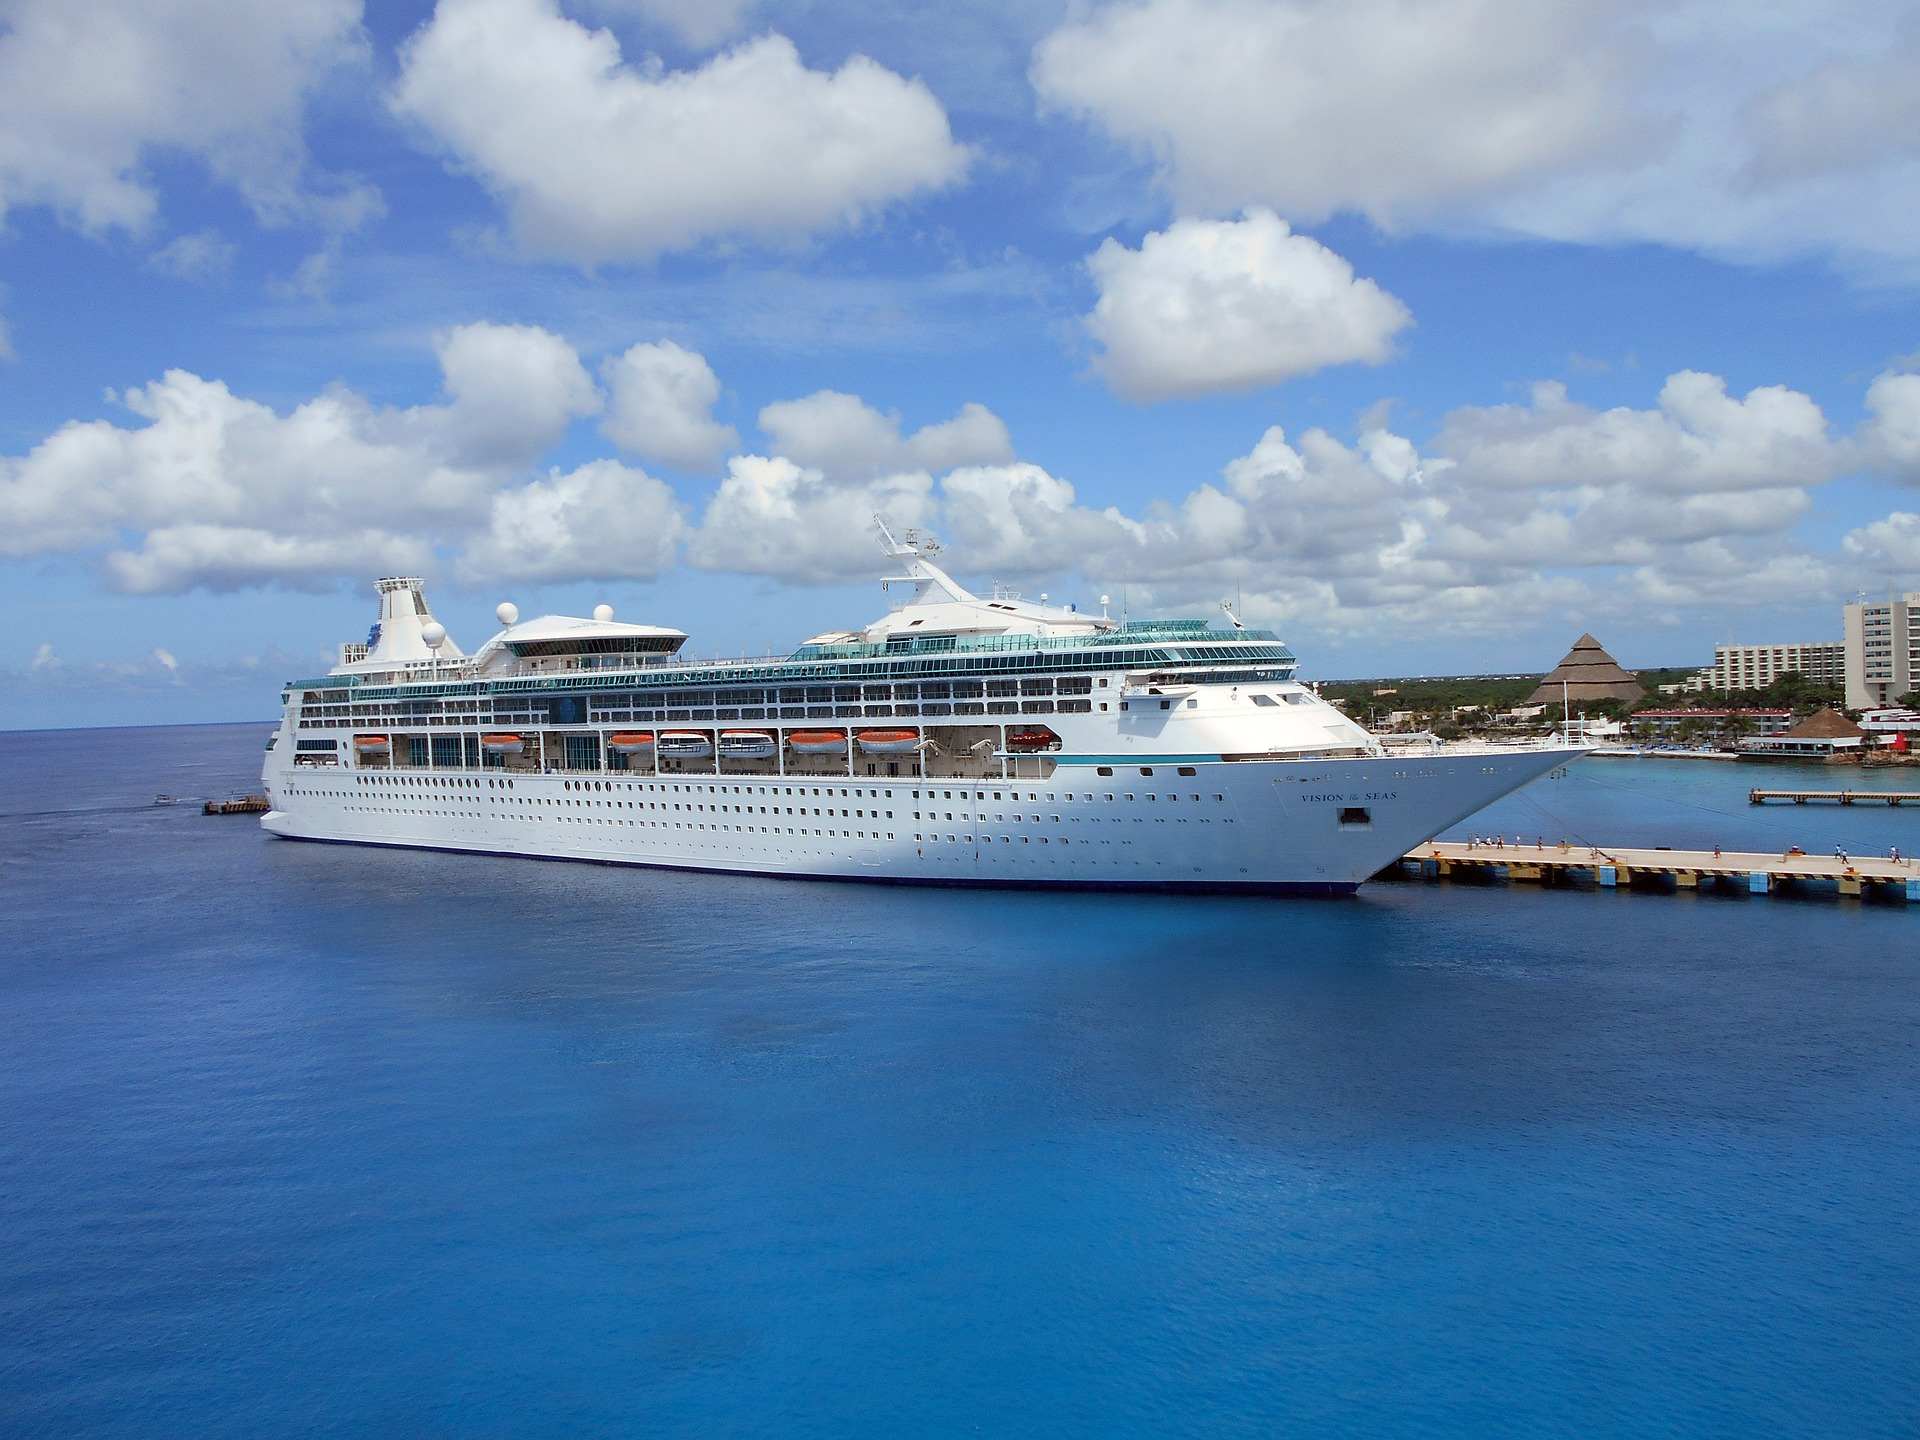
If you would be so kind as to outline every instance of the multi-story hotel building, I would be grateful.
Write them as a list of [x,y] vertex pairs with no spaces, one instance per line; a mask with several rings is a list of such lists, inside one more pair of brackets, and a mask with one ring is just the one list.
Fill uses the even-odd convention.
[[1879,601],[1861,601],[1844,606],[1845,691],[1847,707],[1855,710],[1884,707],[1920,687],[1920,591],[1911,591]]
[[1846,645],[1842,642],[1763,645],[1716,645],[1711,687],[1721,691],[1765,689],[1786,673],[1799,672],[1815,683],[1843,684],[1846,676]]

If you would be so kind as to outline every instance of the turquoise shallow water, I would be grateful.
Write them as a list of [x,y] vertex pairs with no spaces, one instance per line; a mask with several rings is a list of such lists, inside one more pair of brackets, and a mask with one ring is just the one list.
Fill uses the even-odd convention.
[[[231,794],[251,784],[266,726],[0,736],[0,870],[9,922],[0,964],[0,1433],[10,1436],[728,1434],[1911,1435],[1919,1426],[1920,912],[1854,903],[1388,884],[1347,902],[922,892],[272,843],[249,821],[145,806],[154,791]],[[1460,828],[1625,843],[1920,849],[1920,811],[1749,809],[1746,786],[1831,773],[1646,761],[1585,761]]]

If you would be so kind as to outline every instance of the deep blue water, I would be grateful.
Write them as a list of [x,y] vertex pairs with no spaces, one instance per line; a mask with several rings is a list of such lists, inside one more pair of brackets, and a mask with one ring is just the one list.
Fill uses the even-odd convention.
[[[0,735],[0,1014],[0,1434],[18,1436],[986,1434],[1911,1436],[1920,1411],[1920,912],[1852,902],[1385,884],[1350,902],[1144,898],[836,886],[271,842],[250,820],[145,805],[156,790],[195,797],[250,789],[267,726]],[[1586,761],[1461,828],[1616,842],[1920,849],[1920,811],[1749,810],[1748,784],[1831,774],[1672,762]]]

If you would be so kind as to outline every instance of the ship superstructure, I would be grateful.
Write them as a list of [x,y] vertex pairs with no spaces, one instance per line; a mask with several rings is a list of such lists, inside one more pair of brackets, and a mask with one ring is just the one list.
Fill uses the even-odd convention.
[[511,603],[499,606],[500,630],[468,656],[432,616],[419,579],[379,580],[380,623],[326,675],[290,682],[263,772],[272,807],[262,825],[283,837],[787,876],[942,883],[1347,892],[1430,836],[1580,752],[1566,748],[1457,747],[1429,754],[1392,753],[1296,679],[1297,659],[1272,632],[1189,619],[1131,621],[1028,600],[1000,589],[976,596],[935,563],[933,542],[881,528],[903,596],[892,612],[861,629],[817,635],[787,656],[700,662],[683,657],[684,631],[616,621],[604,604],[590,617],[521,618]]

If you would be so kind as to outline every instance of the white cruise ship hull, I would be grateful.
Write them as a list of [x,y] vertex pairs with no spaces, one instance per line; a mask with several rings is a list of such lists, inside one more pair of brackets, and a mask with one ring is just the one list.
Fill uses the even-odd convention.
[[1046,780],[723,775],[546,774],[479,769],[377,771],[331,766],[267,765],[272,810],[262,819],[264,829],[283,838],[800,878],[931,884],[1346,894],[1424,841],[1581,752],[1564,748],[1468,750],[1336,759],[1219,761],[1189,765],[1099,764],[1064,755]]

